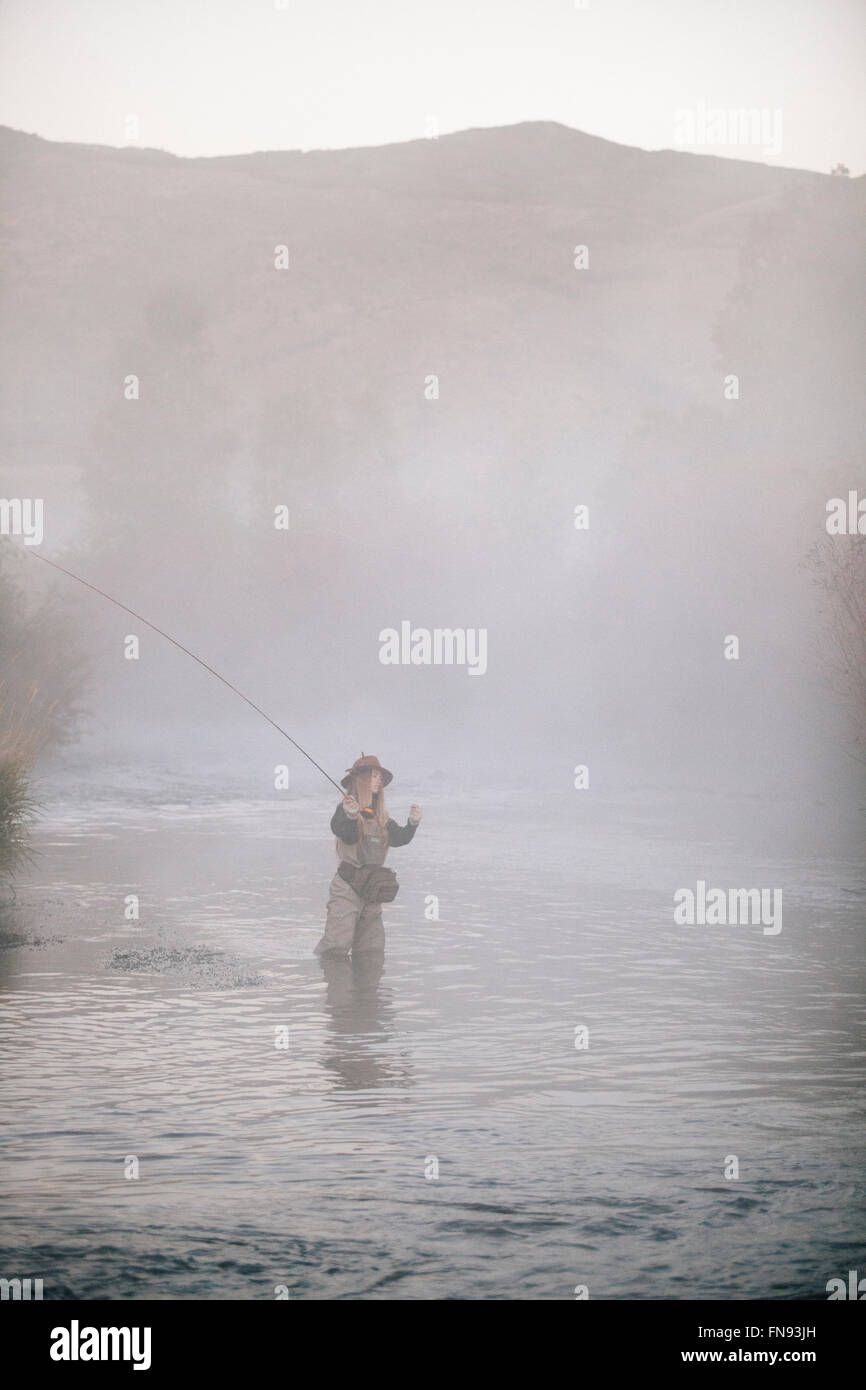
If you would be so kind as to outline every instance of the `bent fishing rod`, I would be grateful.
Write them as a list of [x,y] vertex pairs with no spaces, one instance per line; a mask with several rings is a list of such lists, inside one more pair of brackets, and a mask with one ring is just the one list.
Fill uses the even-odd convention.
[[342,797],[345,791],[315,760],[311,755],[248,696],[201,658],[168,633],[97,586],[59,564],[36,552],[25,548],[25,553],[41,561],[99,595],[155,632],[188,656],[238,696],[285,738],[335,787]]

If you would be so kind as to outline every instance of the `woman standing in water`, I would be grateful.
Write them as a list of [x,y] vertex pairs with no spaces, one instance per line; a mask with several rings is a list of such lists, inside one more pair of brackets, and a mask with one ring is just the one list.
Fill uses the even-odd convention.
[[363,754],[340,781],[347,793],[331,818],[331,829],[336,838],[338,869],[331,883],[324,934],[314,950],[317,955],[336,953],[343,955],[371,950],[384,951],[385,939],[381,903],[363,899],[349,881],[357,869],[383,866],[389,848],[411,842],[422,815],[421,807],[413,803],[406,825],[402,827],[387,816],[383,790],[392,780],[392,773],[381,766],[377,757]]

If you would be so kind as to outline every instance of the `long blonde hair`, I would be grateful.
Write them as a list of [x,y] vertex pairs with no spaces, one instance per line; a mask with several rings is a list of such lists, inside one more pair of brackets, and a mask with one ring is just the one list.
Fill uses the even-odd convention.
[[[353,774],[350,786],[351,793],[358,802],[361,810],[372,805],[374,812],[374,818],[383,832],[387,824],[388,816],[386,808],[383,788],[373,797],[371,792],[372,770],[366,769]],[[363,815],[359,815],[359,841],[366,837],[368,821]]]

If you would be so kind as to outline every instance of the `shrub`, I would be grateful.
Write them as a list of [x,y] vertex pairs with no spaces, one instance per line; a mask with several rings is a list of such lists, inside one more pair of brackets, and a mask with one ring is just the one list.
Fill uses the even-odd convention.
[[26,588],[21,581],[25,571],[19,567],[30,564],[9,544],[0,545],[0,880],[12,878],[28,858],[27,833],[37,808],[28,792],[28,775],[42,751],[71,738],[79,712],[85,662],[71,634],[72,627],[68,608],[41,585],[41,576]]
[[36,804],[29,795],[26,763],[10,753],[0,757],[0,879],[11,879],[22,867],[29,857],[27,833],[36,811]]

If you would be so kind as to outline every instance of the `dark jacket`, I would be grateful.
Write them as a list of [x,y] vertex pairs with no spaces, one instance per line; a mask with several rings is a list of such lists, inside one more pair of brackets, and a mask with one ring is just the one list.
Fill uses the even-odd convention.
[[[352,818],[347,815],[341,802],[337,806],[330,823],[331,829],[337,839],[337,848],[338,858],[353,863],[359,863],[358,849],[343,849],[344,845],[351,848],[359,844],[359,824],[360,816]],[[390,817],[386,824],[387,843],[383,844],[379,841],[378,853],[372,842],[369,847],[371,853],[365,856],[365,862],[382,863],[389,847],[397,847],[410,843],[416,831],[417,825],[407,820],[406,826],[400,826]]]

